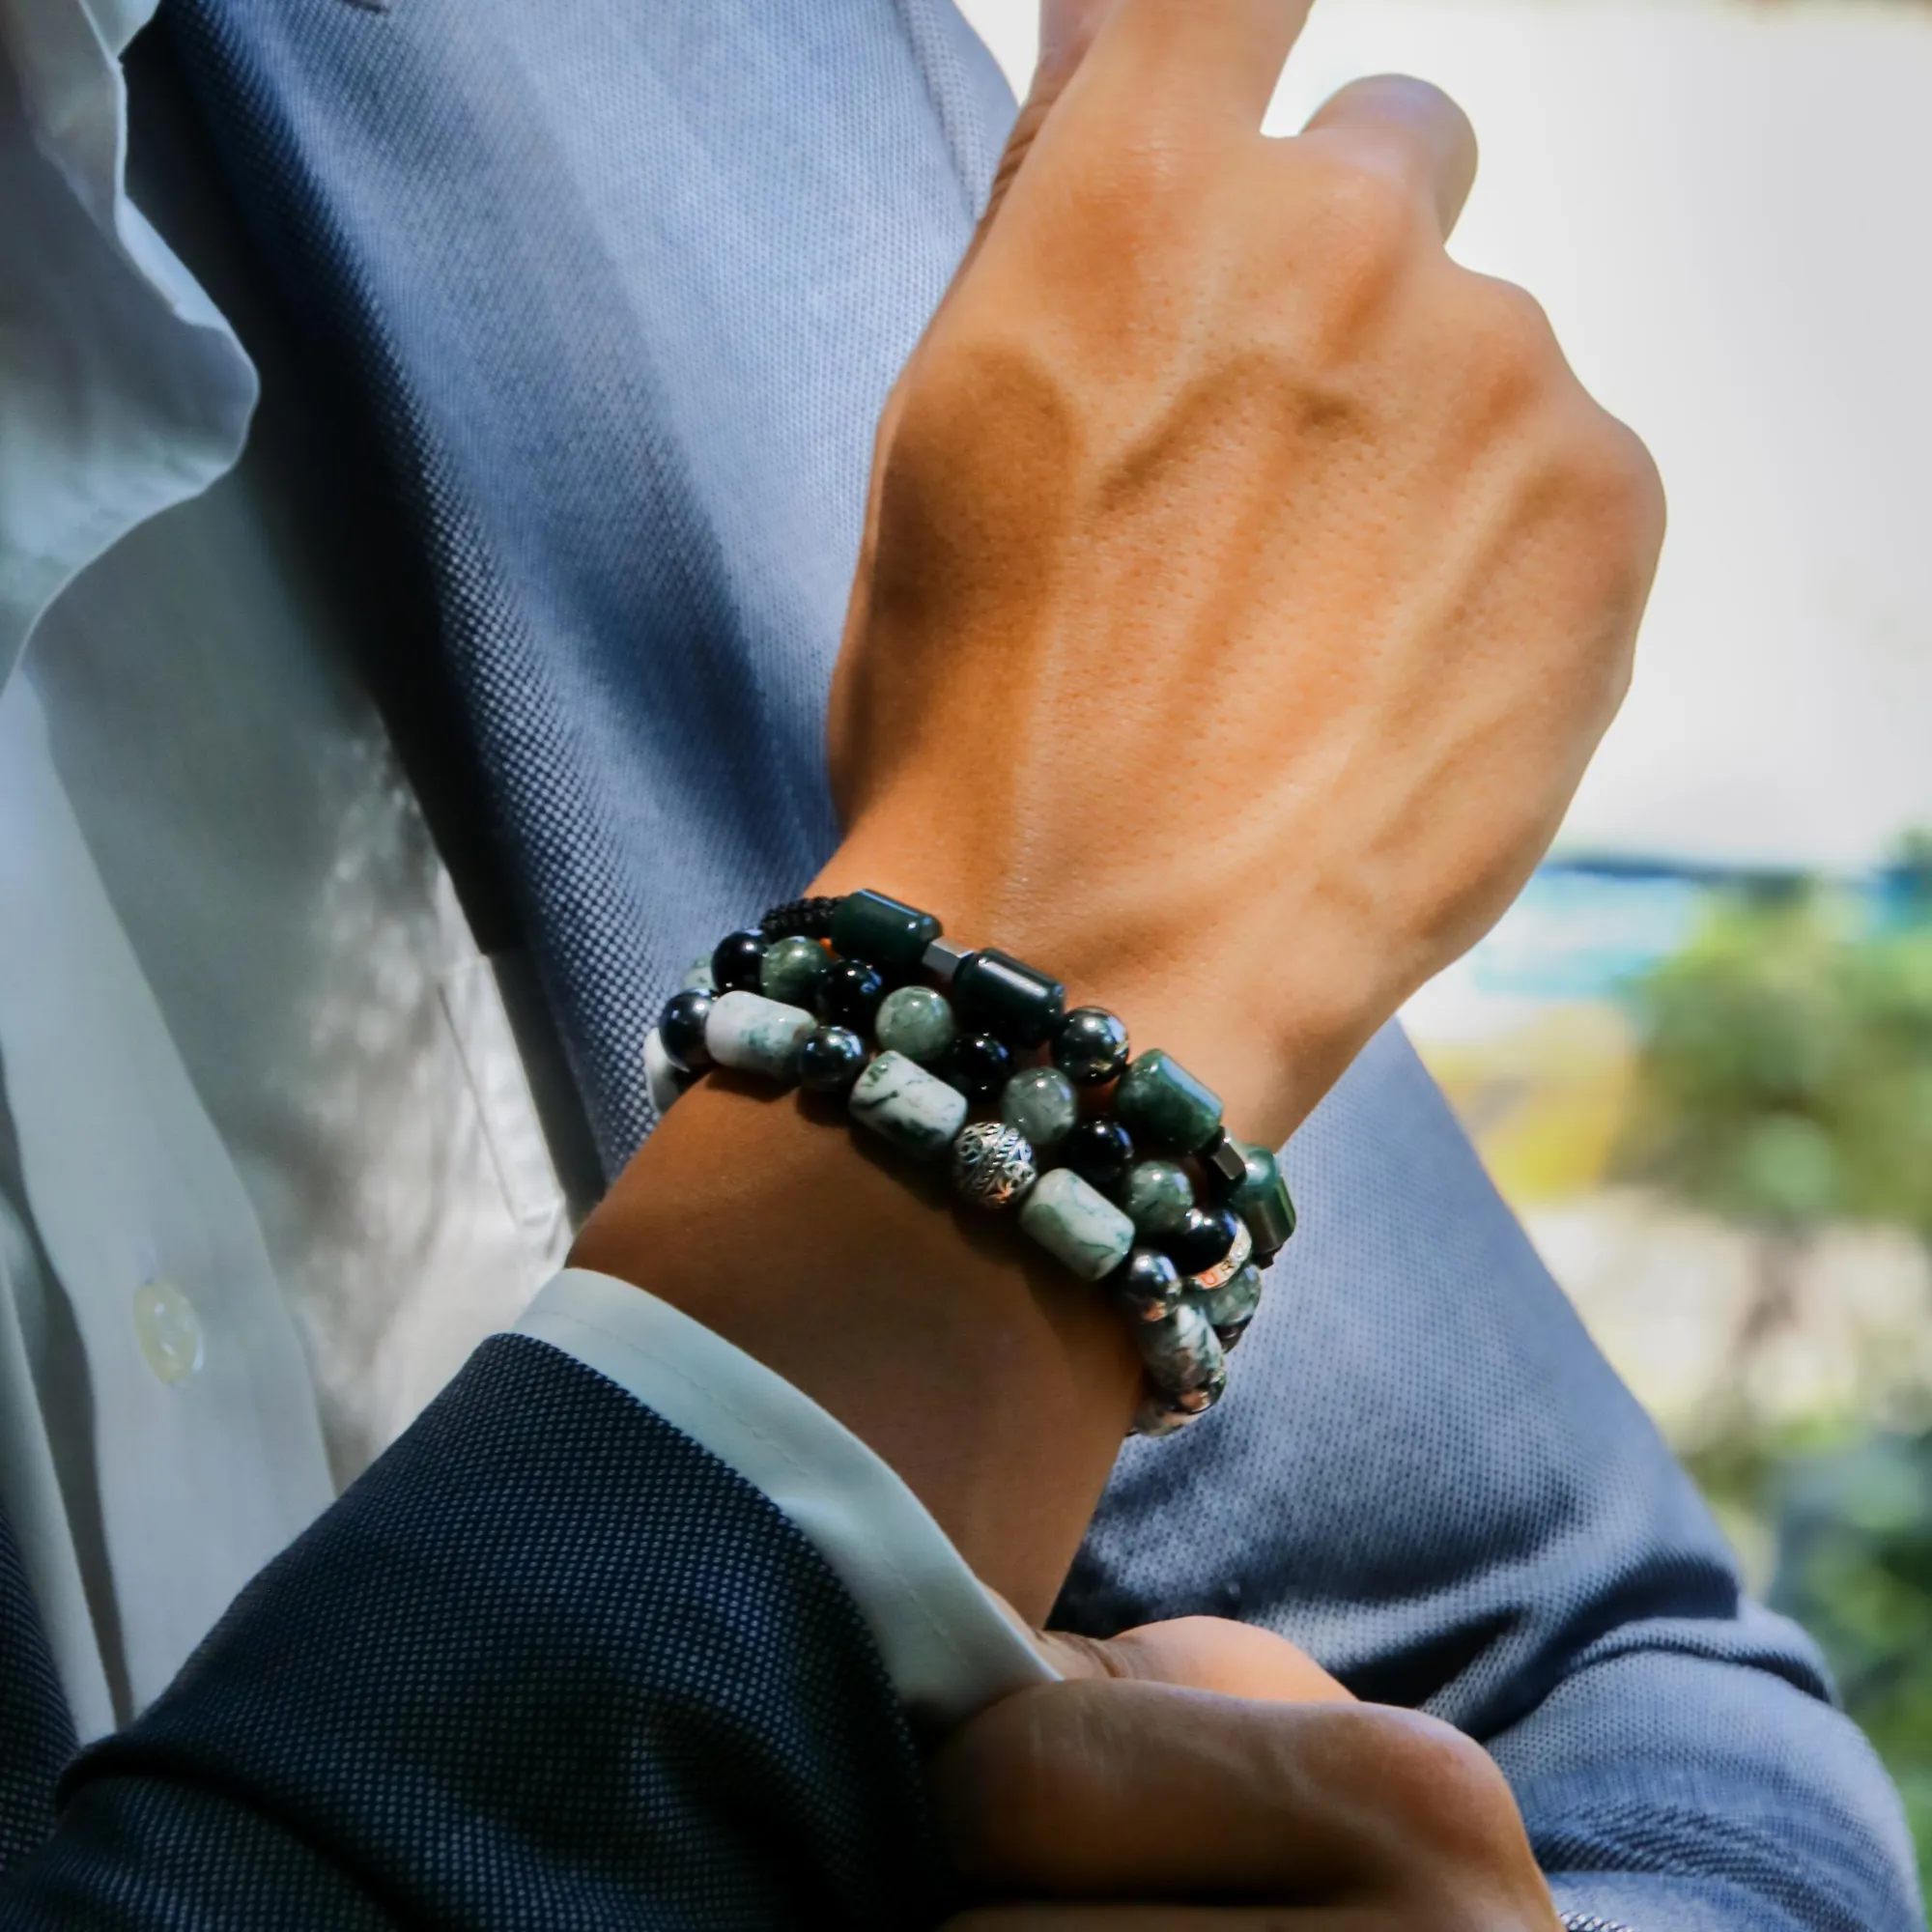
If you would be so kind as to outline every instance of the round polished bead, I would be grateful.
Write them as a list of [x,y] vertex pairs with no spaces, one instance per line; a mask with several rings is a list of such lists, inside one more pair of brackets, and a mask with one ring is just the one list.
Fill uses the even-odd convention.
[[969,1034],[958,1037],[940,1067],[945,1080],[975,1100],[984,1100],[1001,1090],[1010,1073],[1011,1058],[1009,1050],[1000,1039],[988,1034]]
[[870,965],[856,959],[839,959],[829,966],[819,984],[818,1010],[827,1022],[864,1034],[869,1032],[886,989],[881,973]]
[[1157,1239],[1179,1232],[1195,1204],[1193,1183],[1184,1170],[1173,1162],[1155,1159],[1137,1162],[1128,1173],[1120,1191],[1119,1200],[1141,1236]]
[[1210,1293],[1191,1296],[1215,1330],[1225,1349],[1232,1348],[1254,1316],[1263,1293],[1264,1279],[1261,1269],[1250,1262],[1237,1269],[1228,1281]]
[[719,943],[712,955],[711,965],[715,988],[720,991],[760,992],[761,971],[766,943],[759,932],[748,929],[729,934]]
[[1118,1208],[1070,1169],[1059,1168],[1042,1175],[1028,1194],[1018,1215],[1021,1228],[1080,1279],[1096,1282],[1107,1276],[1127,1257],[1132,1245],[1133,1228]]
[[1154,1438],[1170,1435],[1188,1426],[1217,1404],[1227,1390],[1228,1375],[1224,1365],[1192,1388],[1173,1393],[1149,1385],[1135,1413],[1132,1434]]
[[696,1073],[710,1066],[713,1060],[705,1041],[705,1029],[714,1002],[713,994],[696,989],[688,989],[675,994],[666,1006],[658,1027],[667,1053],[674,1065],[686,1072]]
[[1079,1120],[1078,1101],[1072,1086],[1065,1074],[1052,1066],[1031,1066],[1014,1073],[1005,1084],[1000,1100],[1002,1120],[1024,1134],[1037,1149],[1049,1149],[1060,1145]]
[[918,971],[926,947],[941,937],[941,923],[934,916],[869,890],[859,890],[846,895],[832,917],[829,936],[836,951],[843,957],[866,961],[893,980],[908,980]]
[[1172,1394],[1198,1388],[1208,1382],[1223,1366],[1224,1351],[1206,1315],[1190,1300],[1182,1299],[1169,1315],[1158,1321],[1136,1324],[1132,1333],[1150,1380],[1160,1390]]
[[1181,1294],[1181,1277],[1170,1259],[1155,1249],[1137,1246],[1103,1285],[1122,1311],[1141,1321],[1157,1321],[1172,1313]]
[[1071,1130],[1061,1147],[1065,1163],[1102,1192],[1111,1192],[1126,1174],[1135,1159],[1132,1136],[1119,1122],[1099,1115],[1081,1120]]
[[1161,1244],[1184,1275],[1196,1276],[1219,1264],[1234,1246],[1240,1224],[1234,1212],[1225,1207],[1192,1208],[1178,1230],[1162,1238]]
[[1234,1241],[1219,1261],[1186,1276],[1186,1287],[1192,1293],[1207,1293],[1218,1289],[1243,1267],[1249,1264],[1254,1251],[1254,1242],[1247,1225],[1236,1217]]
[[962,1197],[975,1206],[993,1210],[1007,1208],[1021,1199],[1038,1179],[1033,1148],[1022,1133],[1003,1122],[974,1122],[962,1129],[952,1144],[951,1170],[953,1184]]
[[812,939],[791,936],[770,942],[761,961],[759,989],[764,997],[810,1009],[815,1003],[817,990],[830,963],[824,949]]
[[1099,1085],[1116,1078],[1127,1065],[1128,1036],[1124,1024],[1108,1010],[1092,1006],[1075,1009],[1065,1016],[1052,1039],[1050,1051],[1054,1065],[1071,1080],[1082,1085]]
[[800,1085],[811,1093],[840,1094],[854,1081],[867,1064],[866,1044],[857,1034],[845,1028],[820,1025],[807,1036],[799,1051],[798,1073]]
[[882,1049],[895,1050],[923,1065],[942,1059],[956,1036],[956,1027],[951,1007],[941,994],[923,986],[902,986],[888,994],[878,1008],[875,1022],[875,1038]]
[[1138,1056],[1122,1075],[1113,1100],[1116,1112],[1134,1133],[1151,1149],[1178,1154],[1190,1154],[1208,1144],[1222,1121],[1222,1102],[1211,1091],[1159,1048]]

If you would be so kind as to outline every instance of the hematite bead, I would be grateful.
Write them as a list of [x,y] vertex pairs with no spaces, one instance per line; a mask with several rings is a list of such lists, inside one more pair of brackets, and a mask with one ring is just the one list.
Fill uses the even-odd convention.
[[1005,1084],[1000,1100],[1002,1119],[1027,1136],[1036,1149],[1050,1149],[1062,1142],[1079,1120],[1078,1101],[1070,1082],[1056,1067],[1031,1066],[1014,1073]]
[[846,1028],[820,1025],[805,1037],[799,1050],[798,1075],[801,1086],[813,1093],[839,1094],[853,1082],[866,1065],[867,1052],[863,1038]]
[[1068,1134],[1061,1149],[1064,1162],[1098,1189],[1111,1192],[1124,1177],[1135,1158],[1132,1135],[1118,1122],[1101,1115],[1081,1120]]
[[957,1038],[939,1069],[948,1081],[976,1101],[988,1098],[1003,1087],[1010,1071],[1011,1054],[1003,1042],[989,1034],[969,1034]]
[[1197,1156],[1206,1172],[1209,1185],[1218,1199],[1226,1199],[1245,1179],[1247,1172],[1242,1145],[1228,1133],[1224,1124],[1198,1152]]
[[1233,1242],[1219,1261],[1187,1276],[1186,1285],[1190,1292],[1200,1293],[1209,1293],[1219,1288],[1250,1262],[1254,1249],[1253,1238],[1246,1225],[1236,1217],[1234,1222],[1235,1234]]
[[831,963],[823,948],[813,940],[793,936],[770,942],[761,962],[759,990],[765,997],[809,1009],[814,1004],[817,988]]
[[1133,1227],[1123,1214],[1070,1169],[1061,1167],[1038,1178],[1018,1215],[1022,1229],[1080,1279],[1096,1282],[1112,1272],[1127,1255],[1132,1245]]
[[959,964],[952,981],[952,999],[963,1019],[978,1028],[1022,1045],[1037,1046],[1045,1040],[1062,1019],[1065,1000],[1064,984],[1037,969],[997,950],[985,949],[969,953]]
[[862,1033],[869,1032],[879,1006],[885,994],[885,981],[877,970],[863,960],[844,958],[831,963],[819,984],[818,1010],[825,1021]]
[[1222,1122],[1222,1104],[1217,1095],[1159,1048],[1135,1058],[1122,1078],[1113,1099],[1116,1112],[1137,1137],[1151,1148],[1174,1153],[1192,1153],[1208,1144]]
[[918,1160],[930,1160],[946,1152],[966,1121],[967,1097],[905,1057],[890,1051],[874,1057],[854,1085],[847,1104],[854,1118]]
[[1240,1223],[1231,1209],[1220,1206],[1191,1208],[1177,1231],[1162,1237],[1161,1244],[1184,1275],[1195,1276],[1216,1265],[1233,1248]]
[[654,1028],[645,1037],[643,1063],[648,1096],[655,1111],[663,1117],[695,1077],[676,1066],[671,1061],[664,1044],[660,1030]]
[[1139,1321],[1162,1320],[1173,1311],[1181,1294],[1181,1278],[1171,1260],[1157,1250],[1137,1246],[1103,1285],[1120,1307]]
[[715,988],[721,992],[733,990],[756,993],[760,988],[762,960],[766,946],[762,935],[754,930],[746,929],[729,934],[719,943],[712,955],[711,965]]
[[1158,1321],[1138,1324],[1132,1332],[1151,1381],[1160,1391],[1173,1396],[1205,1386],[1223,1367],[1224,1351],[1206,1315],[1193,1303],[1183,1298],[1169,1315]]
[[1186,1172],[1173,1162],[1158,1159],[1137,1162],[1129,1171],[1119,1192],[1121,1203],[1142,1236],[1157,1239],[1179,1231],[1195,1203],[1193,1184]]
[[689,988],[674,995],[665,1009],[658,1027],[665,1050],[675,1066],[687,1072],[699,1072],[712,1064],[705,1038],[706,1023],[714,1002],[713,994]]
[[736,989],[715,996],[704,1027],[707,1051],[719,1066],[778,1079],[795,1079],[799,1054],[805,1039],[816,1026],[809,1011]]
[[942,934],[941,923],[931,915],[874,892],[863,890],[846,895],[833,917],[829,935],[833,948],[844,958],[866,961],[893,980],[911,979],[919,970],[925,949]]
[[1053,1037],[1050,1051],[1054,1065],[1074,1082],[1084,1085],[1100,1085],[1117,1077],[1126,1065],[1128,1055],[1128,1030],[1117,1016],[1101,1008],[1087,1006],[1067,1013]]
[[1004,1209],[1017,1201],[1035,1184],[1038,1174],[1032,1148],[1023,1133],[1005,1123],[981,1122],[965,1126],[952,1145],[952,1177],[956,1190],[973,1205],[989,1209]]
[[897,1051],[922,1064],[930,1064],[943,1056],[955,1038],[956,1025],[951,1009],[943,995],[923,986],[903,986],[888,994],[878,1008],[875,1024],[875,1037],[880,1048]]
[[1227,1197],[1228,1203],[1251,1230],[1257,1251],[1264,1261],[1271,1259],[1293,1235],[1297,1224],[1293,1202],[1275,1158],[1267,1149],[1242,1143],[1240,1147],[1245,1176]]
[[1232,1348],[1252,1318],[1263,1293],[1264,1278],[1260,1268],[1250,1263],[1237,1269],[1229,1280],[1212,1292],[1191,1297],[1214,1328],[1225,1349]]

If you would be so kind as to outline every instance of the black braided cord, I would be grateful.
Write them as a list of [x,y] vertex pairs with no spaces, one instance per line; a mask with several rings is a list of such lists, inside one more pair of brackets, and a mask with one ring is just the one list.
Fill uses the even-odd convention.
[[1630,1928],[1611,1920],[1597,1916],[1577,1913],[1564,1914],[1561,1922],[1566,1932],[1630,1932]]
[[800,897],[772,908],[759,922],[759,930],[767,941],[795,936],[816,939],[828,938],[833,919],[842,901],[842,896]]

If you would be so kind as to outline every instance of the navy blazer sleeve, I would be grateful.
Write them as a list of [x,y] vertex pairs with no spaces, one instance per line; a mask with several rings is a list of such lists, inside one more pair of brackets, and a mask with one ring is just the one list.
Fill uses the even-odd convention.
[[0,1883],[0,1925],[28,1928],[486,1927],[855,1928],[932,1924],[948,1904],[912,1741],[860,1614],[815,1551],[761,1493],[613,1385],[541,1341],[496,1337],[396,1445],[240,1599],[165,1695],[129,1729],[82,1755],[64,1780],[61,1829]]

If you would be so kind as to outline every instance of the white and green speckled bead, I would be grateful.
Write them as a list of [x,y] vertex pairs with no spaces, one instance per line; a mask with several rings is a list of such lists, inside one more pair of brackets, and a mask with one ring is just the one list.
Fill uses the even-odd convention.
[[1070,1168],[1061,1168],[1040,1177],[1018,1213],[1020,1227],[1081,1280],[1098,1281],[1127,1257],[1134,1238],[1133,1225],[1122,1212]]
[[705,1045],[718,1066],[781,1080],[794,1079],[799,1047],[818,1023],[811,1013],[740,989],[716,996],[705,1023]]
[[918,1160],[932,1160],[946,1152],[965,1122],[969,1105],[966,1096],[902,1054],[889,1050],[875,1057],[856,1080],[847,1102],[853,1118]]

